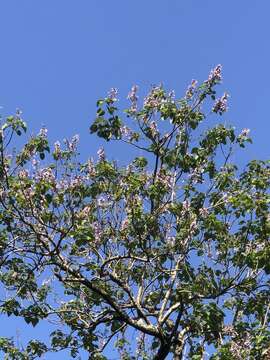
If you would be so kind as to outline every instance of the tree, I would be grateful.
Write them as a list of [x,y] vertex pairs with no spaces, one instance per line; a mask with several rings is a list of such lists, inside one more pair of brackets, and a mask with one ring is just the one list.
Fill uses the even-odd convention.
[[138,154],[126,168],[108,159],[103,148],[99,149],[97,161],[90,159],[82,163],[77,151],[78,137],[55,143],[51,155],[45,127],[37,135],[30,138],[20,151],[12,152],[13,137],[27,131],[20,112],[2,121],[0,144],[1,164],[0,223],[1,286],[5,289],[6,297],[1,299],[1,311],[6,314],[18,316],[34,326],[43,319],[54,319],[55,325],[49,345],[34,339],[23,348],[16,348],[12,339],[0,338],[0,348],[9,359],[34,359],[49,351],[70,350],[72,357],[77,357],[81,348],[89,354],[89,359],[105,359],[106,346],[115,346],[121,359],[218,359],[267,359],[270,344],[269,317],[270,230],[269,197],[270,168],[268,161],[252,161],[241,171],[231,161],[231,156],[237,147],[243,147],[250,141],[248,128],[237,135],[235,129],[222,124],[210,127],[205,119],[221,115],[227,110],[227,93],[217,99],[215,88],[221,81],[221,66],[218,65],[200,86],[193,80],[184,97],[179,100],[161,86],[153,87],[140,106],[135,85],[128,96],[132,106],[124,111],[128,125],[124,124],[117,106],[117,91],[113,88],[107,97],[97,101],[97,116],[89,130],[107,141],[118,141],[135,149]]

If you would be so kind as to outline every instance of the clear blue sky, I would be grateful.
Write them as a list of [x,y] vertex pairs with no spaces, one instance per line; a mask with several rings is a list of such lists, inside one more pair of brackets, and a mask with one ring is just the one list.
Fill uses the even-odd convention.
[[[269,38],[270,32],[270,0],[230,0],[225,1],[203,0],[138,0],[134,1],[124,0],[107,1],[95,0],[39,0],[1,0],[0,5],[0,102],[3,114],[13,113],[18,106],[22,110],[31,130],[38,130],[44,123],[48,129],[52,141],[78,133],[81,137],[82,155],[93,154],[99,145],[95,137],[88,135],[88,127],[95,114],[95,100],[105,95],[110,87],[117,87],[123,100],[133,84],[138,84],[142,95],[153,84],[164,83],[165,87],[175,89],[177,95],[181,96],[192,78],[204,80],[212,67],[221,62],[224,68],[224,81],[220,91],[228,90],[230,97],[230,111],[224,116],[239,129],[250,128],[255,144],[247,150],[245,158],[269,158],[270,46]],[[2,319],[0,335],[16,333],[17,325]],[[54,356],[45,360],[59,358]]]

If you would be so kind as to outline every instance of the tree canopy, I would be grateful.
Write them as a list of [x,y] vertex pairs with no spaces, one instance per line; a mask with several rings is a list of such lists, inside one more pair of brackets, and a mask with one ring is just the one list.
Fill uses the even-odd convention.
[[54,352],[69,349],[71,357],[78,358],[80,349],[84,349],[91,359],[106,359],[106,349],[113,347],[118,350],[120,359],[213,359],[265,359],[270,355],[269,309],[270,251],[269,242],[270,226],[269,201],[270,161],[252,160],[241,170],[232,161],[233,153],[251,141],[248,128],[239,133],[224,121],[212,126],[213,119],[221,119],[227,108],[228,95],[216,96],[216,86],[222,81],[221,68],[218,64],[210,73],[208,79],[200,84],[193,80],[182,98],[176,98],[174,92],[167,92],[163,86],[153,86],[142,102],[138,99],[138,86],[133,86],[128,96],[130,107],[122,112],[119,108],[117,89],[111,89],[107,97],[97,101],[97,115],[90,127],[90,132],[107,141],[117,141],[123,144],[123,151],[134,148],[136,155],[130,163],[123,166],[101,148],[96,156],[83,162],[78,152],[78,136],[50,146],[45,127],[36,136],[31,135],[21,149],[15,150],[16,138],[26,132],[26,125],[20,112],[1,120],[0,145],[0,280],[2,289],[0,303],[2,313],[23,318],[28,324],[35,326],[39,321],[52,320],[56,329],[50,334],[50,343],[34,339],[19,349],[11,338],[0,338],[0,350],[5,353],[7,359],[36,359],[50,351]]

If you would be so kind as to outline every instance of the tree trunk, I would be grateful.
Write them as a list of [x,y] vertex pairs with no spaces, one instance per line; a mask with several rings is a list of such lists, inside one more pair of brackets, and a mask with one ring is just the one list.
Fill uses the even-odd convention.
[[164,343],[166,344],[162,344],[159,349],[158,352],[153,359],[154,360],[165,360],[170,351],[170,343]]
[[174,352],[174,356],[173,359],[176,360],[182,360],[183,352],[184,341],[183,340],[179,340],[175,346]]

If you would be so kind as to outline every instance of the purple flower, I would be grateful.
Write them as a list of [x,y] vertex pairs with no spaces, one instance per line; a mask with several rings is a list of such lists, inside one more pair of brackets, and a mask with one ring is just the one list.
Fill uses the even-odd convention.
[[77,176],[75,177],[71,180],[70,187],[72,188],[76,188],[82,185],[83,181],[82,177],[81,176]]
[[105,159],[105,152],[103,147],[101,147],[97,152],[99,160],[102,161],[106,160]]
[[0,199],[3,200],[6,198],[7,194],[7,192],[3,190],[0,190]]
[[32,161],[32,166],[35,171],[39,165],[39,161],[37,159],[33,158]]
[[84,217],[88,217],[90,215],[91,211],[91,207],[87,205],[86,205],[81,212],[82,216]]
[[42,127],[39,132],[38,136],[43,137],[41,138],[46,138],[47,136],[48,130],[44,127]]
[[107,197],[101,196],[97,199],[97,205],[102,208],[105,208],[111,205],[112,204],[110,200]]
[[54,153],[55,159],[59,159],[61,157],[61,153],[60,142],[58,141],[57,140],[54,144]]
[[152,121],[149,126],[151,131],[153,137],[154,135],[154,137],[158,134],[157,123],[155,121]]
[[94,236],[96,241],[100,241],[102,234],[102,229],[100,223],[98,221],[94,221],[91,225],[92,231],[93,229]]
[[54,144],[55,151],[58,152],[60,149],[60,142],[58,141],[57,140]]
[[42,180],[50,183],[54,183],[55,181],[55,177],[52,169],[48,167],[49,168],[44,168],[39,170],[36,175],[36,181],[40,181]]
[[17,118],[21,118],[22,113],[22,109],[21,111],[18,107],[16,110],[16,114]]
[[78,145],[79,139],[79,135],[77,134],[72,137],[71,141],[70,141],[67,139],[64,140],[65,144],[66,144],[69,151],[72,152],[76,151]]
[[249,135],[250,131],[250,129],[246,128],[244,128],[240,134],[240,136],[245,137],[247,137]]
[[211,84],[215,84],[221,81],[222,81],[222,65],[218,64],[215,68],[211,70],[208,78],[207,82]]
[[29,172],[26,170],[24,169],[20,171],[18,175],[20,179],[21,177],[21,179],[24,178],[28,178],[29,176]]
[[200,209],[199,212],[202,217],[202,218],[206,218],[209,214],[208,209],[204,207]]
[[227,102],[228,98],[228,94],[227,93],[223,93],[225,94],[219,99],[217,99],[212,109],[213,112],[217,113],[221,114],[220,115],[228,110]]
[[121,231],[123,231],[127,229],[129,224],[129,222],[128,218],[124,218],[126,219],[122,220],[121,225]]
[[138,97],[137,95],[138,87],[137,85],[133,85],[130,92],[128,94],[127,99],[131,101],[131,109],[132,111],[136,111],[137,109],[137,105]]
[[197,80],[194,80],[194,78],[191,82],[191,83],[188,87],[185,95],[186,99],[190,99],[193,95],[197,84]]
[[146,107],[157,108],[161,103],[164,98],[160,93],[162,89],[162,88],[161,84],[160,86],[156,86],[152,87],[152,88],[147,96],[145,97],[144,102],[144,106]]
[[132,132],[131,129],[124,125],[124,126],[121,127],[120,130],[122,136],[126,136],[127,137],[131,136]]
[[188,200],[184,200],[182,204],[183,208],[184,213],[185,212],[188,212],[190,209],[190,202]]
[[175,92],[176,91],[172,90],[168,93],[168,97],[172,102],[174,100],[175,96]]
[[113,102],[117,101],[117,96],[118,92],[117,88],[111,88],[109,92],[108,91],[108,96]]
[[91,159],[89,159],[87,163],[87,167],[88,173],[90,177],[93,176],[97,175],[96,174],[96,172],[94,164],[92,157]]
[[61,180],[56,184],[56,188],[60,191],[64,191],[68,189],[69,185],[67,181],[68,180]]

